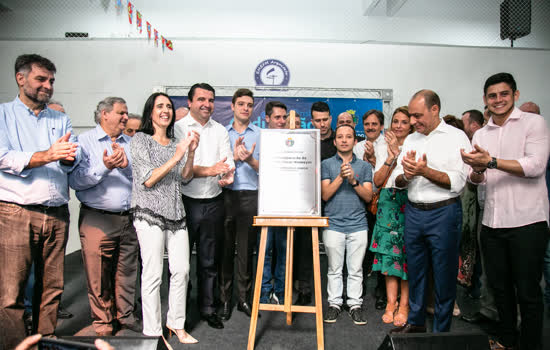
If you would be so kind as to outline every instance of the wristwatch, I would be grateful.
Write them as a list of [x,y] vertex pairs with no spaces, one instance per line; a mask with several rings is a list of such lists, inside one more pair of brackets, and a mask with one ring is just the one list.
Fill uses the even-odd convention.
[[359,184],[360,183],[356,180],[355,184],[351,184],[352,187],[357,187]]
[[490,160],[487,164],[487,168],[490,169],[496,169],[497,167],[497,159],[494,157],[492,157],[491,162]]

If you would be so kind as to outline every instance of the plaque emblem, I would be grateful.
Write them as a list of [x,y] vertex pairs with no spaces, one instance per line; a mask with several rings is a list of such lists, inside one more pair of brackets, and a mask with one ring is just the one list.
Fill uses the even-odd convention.
[[288,147],[292,147],[294,145],[294,141],[290,136],[285,142],[286,146]]

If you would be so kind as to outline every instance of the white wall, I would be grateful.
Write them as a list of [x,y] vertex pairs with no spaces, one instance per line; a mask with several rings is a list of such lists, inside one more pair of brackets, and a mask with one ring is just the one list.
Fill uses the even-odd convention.
[[[25,53],[37,53],[49,58],[56,64],[57,69],[54,98],[63,102],[77,131],[93,125],[92,113],[98,101],[107,96],[121,96],[127,100],[130,112],[140,113],[144,103],[154,86],[167,85],[191,85],[196,82],[208,82],[214,86],[254,86],[253,70],[259,62],[268,58],[276,58],[284,61],[291,71],[290,85],[296,87],[349,88],[391,88],[394,93],[394,106],[406,104],[413,93],[422,88],[434,89],[442,99],[442,113],[459,115],[469,108],[482,108],[482,86],[487,76],[506,70],[514,75],[521,93],[520,102],[532,100],[540,104],[543,114],[550,109],[549,90],[550,50],[540,50],[370,44],[351,44],[240,40],[174,40],[174,51],[163,51],[144,40],[102,40],[62,41],[0,41],[0,102],[12,100],[17,94],[13,66],[16,56]],[[76,227],[78,209],[73,203],[71,234],[68,252],[79,248]]]

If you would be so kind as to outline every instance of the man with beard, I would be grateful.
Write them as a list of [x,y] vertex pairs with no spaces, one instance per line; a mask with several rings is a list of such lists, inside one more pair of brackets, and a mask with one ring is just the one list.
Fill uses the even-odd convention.
[[334,133],[331,127],[332,118],[330,114],[330,109],[327,103],[319,101],[312,104],[311,111],[311,120],[312,124],[315,128],[320,130],[321,148],[321,161],[328,158],[332,157],[336,153],[336,149],[333,142],[334,138]]
[[98,336],[109,336],[115,334],[119,324],[121,328],[141,332],[141,326],[135,319],[133,314],[137,269],[138,241],[129,210],[132,190],[132,173],[129,149],[130,137],[123,133],[128,119],[128,112],[125,100],[119,97],[108,97],[98,103],[95,113],[96,128],[82,134],[78,137],[83,159],[69,176],[69,185],[76,191],[76,195],[81,203],[79,226],[83,262],[86,273],[89,299],[94,329]]
[[[491,117],[485,127],[476,132],[472,141],[474,151],[462,150],[462,159],[472,167],[469,176],[470,182],[486,184],[486,197],[482,222],[481,241],[489,283],[493,290],[500,320],[497,345],[501,349],[515,349],[518,341],[520,349],[542,349],[543,315],[543,301],[540,283],[543,269],[543,262],[549,235],[549,205],[545,179],[545,172],[549,154],[549,133],[545,120],[539,114],[525,113],[514,106],[520,95],[515,80],[510,73],[497,73],[485,81],[483,101],[487,104]],[[516,305],[519,301],[521,316],[521,327],[519,340],[517,334],[517,310]]]
[[189,115],[176,122],[175,127],[176,138],[181,139],[186,137],[190,131],[195,131],[200,134],[201,142],[195,152],[193,171],[194,177],[190,182],[182,185],[183,200],[187,217],[187,222],[190,242],[189,246],[190,252],[196,242],[197,245],[197,274],[199,290],[199,308],[201,316],[212,328],[220,329],[224,328],[223,324],[215,311],[214,298],[221,245],[224,229],[224,218],[225,214],[222,188],[233,183],[235,167],[227,130],[220,124],[211,118],[214,109],[215,89],[207,83],[196,83],[190,89],[188,95]]
[[35,262],[35,290],[33,304],[34,331],[50,337],[54,336],[59,303],[63,289],[64,258],[69,226],[69,213],[67,204],[69,199],[68,174],[78,162],[80,158],[75,138],[71,136],[72,126],[67,115],[45,107],[53,93],[55,66],[50,60],[35,54],[18,56],[15,63],[15,79],[19,88],[19,94],[14,101],[0,105],[0,341],[4,348],[13,349],[25,336],[23,295],[31,264]]

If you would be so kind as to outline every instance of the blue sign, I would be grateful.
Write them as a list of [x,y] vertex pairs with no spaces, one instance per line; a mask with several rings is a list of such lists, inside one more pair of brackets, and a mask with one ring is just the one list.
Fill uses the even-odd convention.
[[290,72],[287,66],[283,62],[276,59],[268,59],[261,62],[256,68],[254,72],[254,76],[255,80],[257,86],[288,86],[290,78]]

